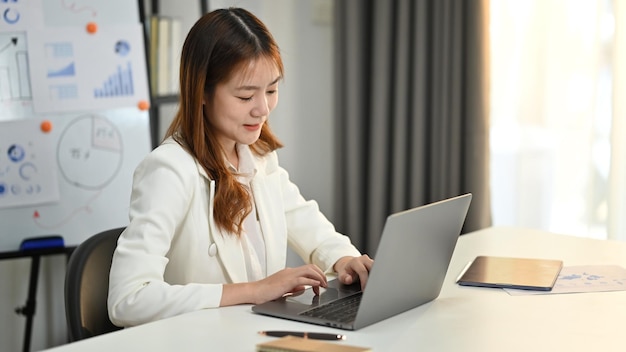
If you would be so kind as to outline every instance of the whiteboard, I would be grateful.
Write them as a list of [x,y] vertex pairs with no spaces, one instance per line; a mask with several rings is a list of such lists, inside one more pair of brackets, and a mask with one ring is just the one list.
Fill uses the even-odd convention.
[[148,86],[143,27],[139,21],[138,2],[124,0],[31,0],[0,3],[0,136],[0,252],[18,250],[23,239],[51,235],[62,235],[67,246],[76,245],[97,232],[127,224],[133,170],[151,149],[149,113],[146,108],[150,97]]

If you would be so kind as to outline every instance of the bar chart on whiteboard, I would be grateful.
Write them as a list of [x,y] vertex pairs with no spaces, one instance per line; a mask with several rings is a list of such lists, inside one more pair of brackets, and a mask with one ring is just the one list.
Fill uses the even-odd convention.
[[4,101],[9,100],[16,100],[31,99],[31,93],[28,69],[28,61],[26,45],[26,41],[24,33],[9,33],[11,34],[0,33],[0,100]]
[[145,100],[149,97],[147,86],[136,82],[147,82],[147,74],[141,24],[99,28],[97,35],[64,27],[54,28],[30,37],[28,43],[31,77],[41,83],[33,87],[34,110],[38,113],[101,109],[117,106],[135,106],[138,100]]
[[94,98],[101,98],[125,96],[134,96],[133,81],[133,75],[131,63],[129,61],[124,68],[119,64],[117,68],[117,71],[110,75],[107,80],[103,82],[102,86],[95,89],[94,92]]

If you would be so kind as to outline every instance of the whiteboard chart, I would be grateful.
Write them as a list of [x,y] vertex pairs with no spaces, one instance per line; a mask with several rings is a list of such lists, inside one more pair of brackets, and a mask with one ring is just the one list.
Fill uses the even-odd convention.
[[[69,125],[65,128],[59,139],[57,149],[57,158],[60,172],[67,182],[77,187],[92,190],[101,190],[117,176],[123,161],[123,149],[121,136],[117,127],[104,117],[92,114],[88,114],[79,117],[71,121]],[[101,164],[109,166],[96,174],[90,174],[82,170],[99,169]]]
[[147,86],[147,72],[141,23],[130,25],[117,25],[113,27],[100,27],[95,34],[88,33],[83,27],[79,30],[69,27],[63,27],[41,30],[33,30],[28,40],[29,61],[31,78],[40,83],[32,87],[34,108],[37,113],[58,112],[77,110],[105,109],[111,106],[136,106],[138,100],[148,100],[149,94]]
[[28,67],[28,62],[25,33],[0,33],[0,101],[15,100],[30,100],[32,97]]
[[55,202],[59,200],[59,194],[56,169],[54,157],[53,139],[40,131],[39,120],[16,120],[11,122],[4,122],[0,131],[0,209],[5,208]]
[[47,27],[82,26],[87,22],[96,20],[101,25],[108,25],[123,24],[137,22],[139,15],[138,8],[134,4],[128,5],[132,1],[124,0],[46,0],[42,2],[44,22]]
[[43,21],[42,0],[2,0],[0,3],[0,31],[23,31],[42,26]]
[[118,65],[116,70],[103,82],[101,86],[94,89],[94,98],[102,98],[126,96],[134,96],[133,72],[132,67],[130,62],[126,62],[124,69],[122,65]]
[[152,148],[149,113],[144,107],[150,100],[148,86],[143,27],[139,20],[138,3],[125,0],[0,0],[0,251],[16,251],[25,238],[60,234],[68,245],[76,245],[97,232],[127,225],[133,170]]
[[[86,113],[47,115],[47,119],[53,127],[49,133],[42,133],[40,119],[24,119],[0,123],[0,185],[5,184],[4,196],[0,194],[0,251],[18,249],[22,238],[58,234],[64,237],[66,244],[78,244],[88,236],[102,230],[126,225],[128,221],[128,207],[134,169],[151,148],[149,133],[149,118],[147,112],[138,113],[136,108],[123,108]],[[22,157],[23,171],[31,181],[21,179],[17,168],[6,171],[7,166],[14,164],[9,157],[11,145],[26,146],[25,150],[34,149],[36,153],[34,162],[31,156]],[[11,185],[17,184],[24,190],[36,180],[41,181],[40,191],[36,194],[11,195]],[[5,144],[4,131],[15,136]],[[17,161],[20,153],[14,153]]]

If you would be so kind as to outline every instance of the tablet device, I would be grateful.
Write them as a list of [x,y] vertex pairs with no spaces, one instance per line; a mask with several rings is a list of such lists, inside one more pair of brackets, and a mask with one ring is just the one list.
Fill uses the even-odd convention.
[[498,257],[494,256],[477,256],[473,261],[468,264],[457,280],[458,285],[471,286],[522,289],[531,290],[550,291],[554,285],[561,270],[563,264],[561,260],[530,258]]

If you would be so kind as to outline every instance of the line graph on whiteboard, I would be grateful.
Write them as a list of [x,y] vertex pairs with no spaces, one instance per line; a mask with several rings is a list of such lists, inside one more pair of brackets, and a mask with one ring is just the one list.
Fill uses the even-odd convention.
[[61,0],[61,7],[68,10],[69,11],[75,13],[85,13],[90,16],[95,18],[97,16],[97,12],[95,8],[92,7],[87,5],[87,6],[79,4],[77,1],[71,1]]
[[133,8],[129,10],[128,0],[108,0],[104,2],[100,0],[48,0],[42,2],[45,25],[52,27],[73,25],[83,27],[87,21],[97,21],[99,25],[112,24],[131,23],[136,22],[139,17],[138,12]]

